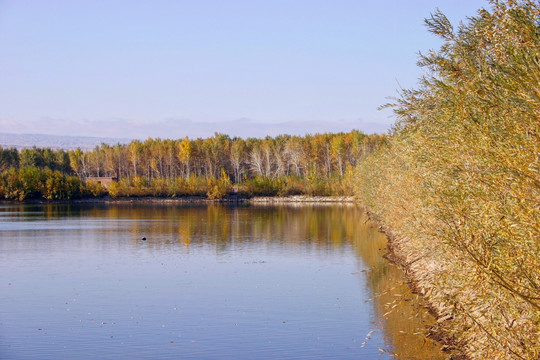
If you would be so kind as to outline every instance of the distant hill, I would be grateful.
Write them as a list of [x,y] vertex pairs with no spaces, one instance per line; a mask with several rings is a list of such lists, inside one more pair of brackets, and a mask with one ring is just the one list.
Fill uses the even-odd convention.
[[122,144],[129,143],[132,139],[120,138],[105,138],[97,137],[75,136],[66,136],[37,134],[20,134],[0,133],[0,146],[7,148],[14,147],[19,149],[28,148],[35,146],[39,148],[46,148],[70,150],[78,148],[85,149],[91,149],[98,145],[104,143],[112,145],[119,143]]

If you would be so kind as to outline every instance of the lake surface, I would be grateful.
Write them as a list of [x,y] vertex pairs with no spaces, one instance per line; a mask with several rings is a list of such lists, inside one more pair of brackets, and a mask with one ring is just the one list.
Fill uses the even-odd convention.
[[385,252],[386,240],[356,206],[195,206],[148,204],[128,205],[75,205],[0,205],[0,359],[7,359],[409,359],[444,359],[440,346],[423,335],[428,324],[433,321],[404,283],[401,272],[381,257]]

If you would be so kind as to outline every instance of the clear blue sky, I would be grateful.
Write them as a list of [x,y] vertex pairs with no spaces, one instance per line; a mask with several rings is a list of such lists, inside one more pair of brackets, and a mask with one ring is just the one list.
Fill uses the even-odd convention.
[[390,111],[378,111],[377,107],[396,94],[396,89],[414,87],[422,70],[416,66],[417,52],[439,47],[439,41],[427,32],[422,20],[439,7],[457,27],[459,21],[476,14],[477,9],[490,6],[485,0],[387,0],[375,1],[353,0],[241,0],[144,1],[52,0],[45,1],[0,0],[0,132],[145,138],[149,136],[167,138],[210,136],[216,131],[238,136],[262,136],[283,133],[299,134],[357,129],[367,132],[385,132],[394,120]]

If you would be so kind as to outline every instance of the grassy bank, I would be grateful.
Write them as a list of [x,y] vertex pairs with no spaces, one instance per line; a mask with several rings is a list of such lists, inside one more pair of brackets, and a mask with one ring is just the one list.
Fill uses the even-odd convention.
[[491,11],[484,10],[454,31],[443,14],[436,13],[426,22],[430,30],[444,40],[443,48],[423,56],[420,62],[428,72],[418,89],[404,91],[395,106],[399,119],[387,146],[364,160],[358,168],[357,194],[394,234],[396,251],[404,257],[421,291],[441,316],[441,326],[472,359],[540,359],[540,73],[540,5],[532,1],[493,1]]

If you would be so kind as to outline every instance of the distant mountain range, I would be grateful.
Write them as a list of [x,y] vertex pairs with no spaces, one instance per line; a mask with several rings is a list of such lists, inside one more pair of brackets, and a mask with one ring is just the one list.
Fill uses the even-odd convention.
[[19,149],[26,148],[30,148],[34,146],[41,148],[61,149],[68,150],[79,148],[84,149],[92,149],[97,145],[104,143],[112,145],[119,143],[122,144],[129,143],[132,139],[120,138],[95,137],[79,136],[67,136],[36,134],[20,134],[0,133],[0,145],[4,148],[9,148],[14,147]]

